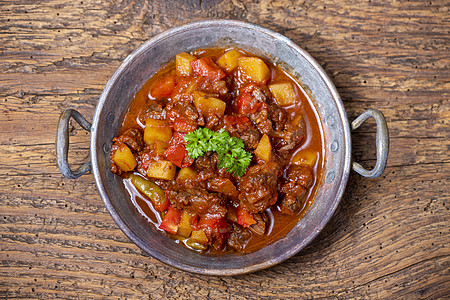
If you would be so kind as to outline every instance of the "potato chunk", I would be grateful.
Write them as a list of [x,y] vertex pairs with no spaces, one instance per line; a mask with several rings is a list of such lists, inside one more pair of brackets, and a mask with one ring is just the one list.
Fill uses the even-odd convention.
[[231,71],[237,67],[238,63],[237,59],[243,55],[238,51],[236,49],[232,49],[223,54],[217,61],[217,64],[222,67],[227,71]]
[[186,168],[181,168],[177,176],[177,180],[185,180],[190,178],[198,176],[197,175],[197,171],[194,169],[190,167],[184,167]]
[[191,61],[193,61],[197,59],[196,57],[185,52],[176,55],[176,72],[178,76],[192,76],[193,74],[192,66],[191,65]]
[[157,155],[163,155],[164,151],[169,147],[169,143],[164,141],[160,141],[158,140],[153,143],[153,150],[154,149]]
[[194,230],[193,232],[192,230],[191,238],[192,240],[201,244],[207,244],[209,240],[208,239],[208,238],[203,230]]
[[150,118],[146,120],[146,125],[144,131],[144,135],[143,139],[146,144],[149,145],[156,141],[166,142],[167,144],[171,140],[172,134],[172,129],[167,121],[163,120],[158,120]]
[[155,161],[150,164],[147,170],[147,176],[153,178],[168,180],[173,180],[175,176],[176,171],[176,167],[172,162],[163,160],[159,160],[161,161]]
[[259,82],[265,82],[269,79],[270,75],[270,71],[268,67],[261,58],[253,57],[239,57],[237,60],[239,68],[254,81]]
[[273,95],[278,105],[282,106],[286,106],[295,104],[297,101],[297,97],[295,93],[294,89],[291,83],[287,82],[288,83],[278,83],[269,85],[269,88]]
[[298,165],[307,165],[311,167],[314,167],[318,157],[318,153],[314,151],[307,149],[303,150],[301,150],[296,153],[292,158],[292,163]]
[[260,140],[258,145],[254,152],[255,155],[259,158],[267,162],[270,160],[271,153],[272,149],[272,146],[268,137],[267,134],[264,134]]
[[194,216],[186,211],[185,209],[182,213],[180,222],[177,234],[184,237],[189,237],[191,234],[192,230],[191,225],[191,221]]
[[137,163],[137,162],[128,146],[124,144],[120,144],[120,145],[113,155],[113,160],[116,165],[123,171],[127,172],[132,170],[136,167]]
[[215,114],[219,116],[223,116],[225,112],[226,107],[226,103],[223,101],[219,99],[212,97],[210,97],[206,94],[202,92],[196,91],[194,93],[194,104],[197,109],[200,113],[204,115],[208,115]]

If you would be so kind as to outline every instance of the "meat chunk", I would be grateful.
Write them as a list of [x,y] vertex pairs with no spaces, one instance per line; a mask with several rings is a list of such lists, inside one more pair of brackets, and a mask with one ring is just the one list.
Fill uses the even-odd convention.
[[266,226],[268,221],[268,219],[265,213],[261,213],[263,214],[254,214],[253,216],[254,220],[255,218],[256,224],[251,225],[249,228],[252,232],[258,235],[262,235],[264,234],[266,230]]
[[224,129],[232,136],[242,139],[247,150],[254,150],[258,145],[261,135],[257,128],[253,124],[246,116],[237,115],[239,116],[226,116],[224,119]]
[[215,114],[208,114],[210,115],[203,116],[205,120],[205,127],[211,130],[215,130],[215,129],[220,122],[221,118]]
[[248,243],[252,236],[251,232],[247,229],[237,224],[233,224],[232,229],[232,231],[227,241],[227,245],[237,250],[243,250]]
[[299,119],[292,122],[286,123],[283,130],[279,130],[271,132],[271,136],[276,142],[275,146],[279,152],[286,152],[292,150],[303,142],[306,132],[306,126],[303,118],[297,118]]
[[201,91],[211,95],[216,96],[219,98],[226,96],[228,92],[228,89],[226,81],[222,80],[218,81],[214,81],[207,78],[203,79],[202,77],[203,80],[199,81],[199,85],[197,89],[199,91]]
[[314,176],[312,171],[310,167],[301,165],[291,165],[287,171],[287,182],[281,186],[281,191],[284,195],[280,208],[281,208],[281,211],[287,214],[294,214],[300,211],[304,207],[306,198],[308,193],[308,189],[313,185],[314,180]]
[[140,151],[143,147],[144,143],[143,142],[143,138],[141,132],[137,129],[128,129],[128,130],[123,133],[123,134],[116,138],[113,138],[113,142],[118,143],[124,143],[131,149],[135,151]]
[[249,115],[250,120],[254,123],[261,134],[265,134],[270,135],[273,129],[273,124],[271,120],[269,118],[269,113],[267,107],[268,106],[264,104],[258,111],[254,113]]
[[207,185],[207,190],[215,192],[220,193],[232,199],[238,197],[239,193],[236,188],[231,179],[227,178],[216,177],[208,180]]
[[203,171],[209,173],[214,173],[217,168],[218,158],[218,154],[214,152],[207,152],[202,156],[197,158],[194,162],[194,166],[197,171]]
[[151,100],[148,107],[145,111],[140,111],[140,113],[138,117],[140,122],[145,125],[147,119],[149,118],[153,119],[162,120],[166,119],[166,112],[164,109],[166,105],[166,101],[162,100]]
[[207,214],[216,218],[224,218],[227,212],[226,205],[226,199],[222,194],[210,192],[202,188],[198,187],[187,188],[183,186],[177,185],[166,190],[166,194],[172,204],[178,208],[183,209],[202,216]]
[[268,104],[268,109],[269,117],[272,122],[272,126],[274,130],[280,130],[284,129],[287,119],[286,112],[282,108],[277,105],[272,104]]
[[173,123],[173,127],[175,131],[186,133],[194,130],[200,125],[204,125],[204,121],[202,117],[198,114],[197,110],[194,105],[190,104],[189,99],[184,99],[174,102],[176,103],[171,102],[167,105],[166,110],[166,114],[168,119]]
[[270,91],[267,87],[266,85],[252,85],[251,92],[252,95],[257,101],[262,102],[268,103],[268,101],[270,98]]
[[279,165],[275,163],[265,163],[267,164],[255,165],[249,168],[244,176],[239,178],[238,181],[240,192],[239,197],[240,205],[252,213],[257,213],[262,212],[277,202],[278,197],[277,186],[277,180],[279,172]]
[[245,114],[257,128],[261,134],[269,134],[272,130],[272,122],[269,117],[269,109],[270,92],[266,85],[261,85],[253,84],[249,84],[240,89],[240,96],[237,102],[237,109],[240,114]]

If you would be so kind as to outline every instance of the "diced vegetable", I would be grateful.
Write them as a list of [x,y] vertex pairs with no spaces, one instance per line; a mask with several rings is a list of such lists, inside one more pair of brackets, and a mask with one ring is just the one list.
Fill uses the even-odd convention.
[[254,152],[255,155],[259,158],[267,162],[271,159],[270,158],[272,150],[272,146],[269,138],[265,133],[260,140],[257,147]]
[[142,193],[150,199],[155,209],[160,212],[165,210],[169,207],[170,203],[166,196],[164,191],[157,185],[151,181],[134,174],[130,174],[130,179],[131,183]]
[[192,178],[197,176],[197,171],[194,169],[190,167],[184,167],[186,168],[181,168],[177,176],[177,181],[182,181],[187,179]]
[[270,70],[263,60],[259,58],[255,57],[239,57],[237,60],[239,68],[254,81],[264,83],[269,79],[270,75]]
[[195,91],[194,94],[194,104],[197,109],[201,114],[205,115],[209,115],[214,114],[219,116],[223,116],[225,112],[226,107],[226,103],[223,101],[219,99],[212,97],[210,97],[204,93],[203,92]]
[[237,67],[238,64],[237,59],[243,55],[238,51],[236,49],[232,49],[223,54],[217,61],[217,64],[222,67],[228,71],[232,71],[233,69]]
[[200,229],[199,224],[199,216],[196,214],[191,220],[191,226],[192,230],[198,230]]
[[229,236],[231,229],[229,225],[224,217],[219,218],[211,216],[205,215],[207,216],[202,216],[199,220],[199,227],[207,232],[213,236],[214,236],[214,241],[217,245],[221,245]]
[[237,106],[239,114],[245,114],[254,113],[258,111],[261,107],[262,106],[262,102],[257,101],[249,92],[245,92],[243,93],[242,93],[237,102]]
[[209,240],[207,236],[203,230],[193,230],[191,234],[191,240],[192,240],[201,244],[207,244]]
[[185,147],[186,143],[184,139],[184,134],[176,132],[173,136],[170,142],[169,147],[164,152],[165,157],[174,164],[180,168],[184,168],[190,166],[194,160],[189,157]]
[[195,241],[191,238],[187,239],[186,242],[185,242],[187,246],[192,248],[193,249],[202,251],[207,249],[209,247],[206,245],[202,244]]
[[202,58],[192,61],[191,64],[194,73],[201,76],[209,78],[214,81],[220,80],[221,79],[226,76],[225,72],[216,64],[214,63],[210,57],[202,57]]
[[178,230],[180,221],[181,221],[181,213],[174,205],[170,206],[161,223],[159,227],[159,228],[164,230],[169,233],[174,234],[176,234]]
[[191,219],[192,219],[194,215],[189,213],[185,210],[183,210],[181,217],[177,234],[182,236],[185,237],[189,237],[192,231],[191,224]]
[[177,55],[176,56],[176,71],[178,76],[192,76],[193,74],[192,65],[191,67],[191,62],[197,59],[196,57],[189,54],[185,52],[183,52]]
[[187,94],[196,90],[199,85],[204,79],[201,77],[194,77],[189,84],[183,91],[183,94]]
[[115,152],[112,159],[113,159],[114,163],[123,171],[127,172],[132,170],[136,167],[137,163],[137,162],[131,151],[128,146],[124,144],[121,144]]
[[168,148],[169,144],[169,143],[162,141],[158,141],[158,140],[153,143],[155,151],[157,155],[163,155],[164,151]]
[[292,125],[297,126],[299,125],[303,118],[303,115],[300,113],[298,113],[293,119],[291,123]]
[[239,206],[239,207],[236,208],[237,222],[244,227],[248,227],[252,225],[257,223],[253,217],[248,211],[243,208]]
[[270,89],[278,105],[282,106],[286,106],[295,104],[298,100],[294,90],[293,85],[289,82],[285,83],[278,83],[269,85],[269,89]]
[[237,126],[245,124],[252,124],[250,123],[251,121],[245,116],[241,115],[233,116],[228,115],[224,117],[224,120],[225,124],[230,125],[237,125]]
[[165,98],[170,97],[174,88],[176,83],[175,78],[175,76],[167,76],[160,79],[154,83],[150,91],[150,96],[157,99],[160,98]]
[[186,118],[180,117],[175,120],[173,124],[173,129],[178,132],[182,133],[186,133],[190,132],[195,131],[198,126],[195,122]]
[[300,164],[307,165],[313,168],[317,160],[318,154],[317,152],[309,150],[310,149],[304,149],[306,150],[301,150],[294,155],[292,159],[292,163],[296,164]]
[[144,131],[144,142],[149,145],[156,141],[169,142],[172,137],[172,129],[169,124],[166,120],[156,120],[150,118],[146,120],[146,125]]
[[153,178],[168,180],[173,180],[175,176],[176,171],[176,167],[172,162],[163,160],[158,160],[160,161],[154,161],[149,164],[147,171],[147,176]]

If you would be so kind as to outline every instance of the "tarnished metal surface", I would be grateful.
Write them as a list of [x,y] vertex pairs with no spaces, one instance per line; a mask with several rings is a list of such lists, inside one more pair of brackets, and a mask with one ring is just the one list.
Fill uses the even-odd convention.
[[91,170],[91,162],[89,161],[85,163],[76,170],[72,171],[69,165],[68,160],[69,136],[69,121],[72,116],[79,125],[84,129],[91,132],[91,124],[77,111],[73,109],[66,109],[60,116],[57,129],[56,138],[56,151],[57,163],[61,173],[67,178],[71,179],[75,179],[79,177],[87,172]]
[[351,129],[354,130],[356,129],[369,118],[372,117],[375,119],[377,127],[376,140],[376,145],[377,159],[375,167],[371,170],[367,170],[358,163],[353,161],[352,166],[353,170],[364,177],[373,178],[379,177],[383,172],[386,166],[387,161],[388,157],[389,143],[389,137],[387,125],[384,115],[378,110],[374,109],[370,109],[365,112],[356,118],[351,124]]
[[[92,169],[99,192],[112,217],[128,237],[147,253],[163,262],[184,270],[197,273],[213,275],[231,275],[247,273],[266,268],[283,261],[300,251],[316,237],[331,217],[337,206],[346,186],[350,170],[351,154],[350,128],[342,102],[333,84],[319,64],[305,51],[284,36],[270,30],[244,22],[225,20],[214,20],[193,23],[167,31],[151,39],[126,58],[108,82],[101,96],[93,119],[91,139],[91,153]],[[126,110],[136,93],[151,76],[180,52],[215,46],[236,46],[264,57],[286,68],[301,84],[311,97],[322,125],[325,139],[325,155],[326,159],[323,176],[324,180],[320,183],[316,199],[305,215],[285,237],[266,247],[253,253],[242,255],[209,256],[196,253],[178,245],[151,226],[141,217],[132,204],[120,178],[110,172],[109,152],[113,137],[117,135]]]

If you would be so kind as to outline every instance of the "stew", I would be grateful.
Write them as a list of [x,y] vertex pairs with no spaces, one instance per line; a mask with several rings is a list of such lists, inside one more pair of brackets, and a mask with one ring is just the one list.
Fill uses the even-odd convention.
[[312,104],[299,84],[281,68],[255,55],[236,48],[224,49],[213,48],[178,54],[174,60],[149,79],[136,95],[127,111],[118,136],[114,138],[110,155],[112,172],[122,177],[134,205],[147,220],[177,242],[193,250],[209,254],[242,253],[255,251],[285,236],[299,220],[314,200],[318,184],[322,178],[323,156],[323,135]]

